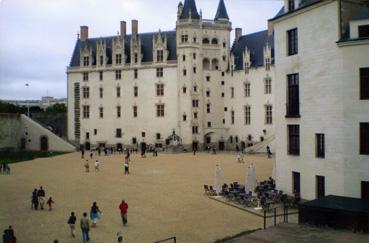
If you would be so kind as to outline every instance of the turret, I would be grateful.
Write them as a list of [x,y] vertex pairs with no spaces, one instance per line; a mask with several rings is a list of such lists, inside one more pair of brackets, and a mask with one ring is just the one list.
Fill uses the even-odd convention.
[[200,16],[197,10],[197,9],[196,5],[195,0],[185,0],[182,12],[180,16],[180,19],[200,19]]
[[220,0],[217,10],[214,20],[229,20],[229,17],[223,0]]

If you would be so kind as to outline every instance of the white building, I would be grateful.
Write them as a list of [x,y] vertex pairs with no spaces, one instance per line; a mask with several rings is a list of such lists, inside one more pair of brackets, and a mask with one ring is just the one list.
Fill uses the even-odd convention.
[[311,0],[286,0],[284,7],[273,20],[275,40],[275,56],[276,60],[275,77],[279,84],[275,86],[276,155],[277,165],[277,187],[291,194],[295,191],[300,193],[302,198],[312,199],[331,194],[360,198],[369,198],[369,8],[363,1],[327,0],[323,1]]
[[232,46],[230,39],[231,26],[224,2],[220,0],[215,18],[211,20],[203,19],[197,10],[195,0],[185,0],[184,4],[180,3],[177,10],[178,14],[175,31],[160,31],[153,33],[138,33],[138,21],[132,20],[132,35],[127,34],[126,22],[122,21],[119,36],[96,38],[89,38],[87,26],[81,26],[81,36],[77,41],[70,65],[67,70],[68,80],[68,139],[77,143],[96,146],[100,145],[133,146],[142,143],[156,144],[158,147],[166,145],[173,131],[179,135],[185,148],[190,149],[194,148],[201,149],[207,146],[215,146],[220,149],[243,147],[257,143],[267,137],[272,137],[274,133],[272,113],[273,105],[272,87],[274,83],[274,45],[272,31],[264,31],[243,36],[238,28],[236,32],[236,39]]

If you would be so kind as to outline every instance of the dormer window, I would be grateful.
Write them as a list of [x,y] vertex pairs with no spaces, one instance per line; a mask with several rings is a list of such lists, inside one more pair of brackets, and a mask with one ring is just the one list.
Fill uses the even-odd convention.
[[271,58],[266,58],[265,61],[265,67],[266,71],[269,71],[270,69],[270,64],[271,66],[270,59]]
[[246,62],[245,65],[245,74],[248,74],[249,72],[250,66],[249,62]]
[[100,65],[103,65],[104,63],[104,61],[103,56],[100,56]]
[[188,35],[181,35],[181,42],[184,43],[188,42]]
[[288,0],[288,12],[294,11],[295,9],[295,0]]
[[90,57],[86,56],[83,58],[83,65],[85,66],[89,66],[89,58]]
[[134,63],[136,63],[137,65],[138,61],[138,54],[136,53],[134,53]]
[[358,27],[359,38],[368,38],[369,36],[369,25],[362,25]]
[[116,54],[116,64],[121,64],[122,62],[122,55],[120,54]]
[[163,50],[157,50],[157,62],[163,62]]

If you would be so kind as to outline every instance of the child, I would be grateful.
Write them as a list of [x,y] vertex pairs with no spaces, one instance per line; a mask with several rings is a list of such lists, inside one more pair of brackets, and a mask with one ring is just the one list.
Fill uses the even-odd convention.
[[51,198],[50,196],[47,202],[48,208],[49,206],[49,211],[53,210],[52,209],[52,204],[56,203],[52,200],[52,196]]
[[95,172],[98,171],[99,171],[99,169],[100,163],[97,159],[94,166],[95,170]]
[[87,159],[86,162],[84,166],[85,168],[85,170],[88,174],[89,170],[89,164]]

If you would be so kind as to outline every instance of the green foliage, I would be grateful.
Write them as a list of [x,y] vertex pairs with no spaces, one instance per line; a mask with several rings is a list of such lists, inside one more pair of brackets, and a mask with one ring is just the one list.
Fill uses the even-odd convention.
[[25,113],[27,112],[27,108],[23,106],[23,107],[18,106],[8,103],[0,101],[0,113]]
[[57,104],[51,106],[46,109],[46,113],[66,113],[67,111],[67,106],[66,108],[65,104],[61,104],[57,103]]
[[56,152],[50,151],[46,152],[36,151],[21,151],[17,152],[11,151],[2,151],[4,152],[0,152],[0,163],[8,163],[6,164],[21,162],[35,159],[36,158],[41,158],[52,157],[64,154],[67,152]]

